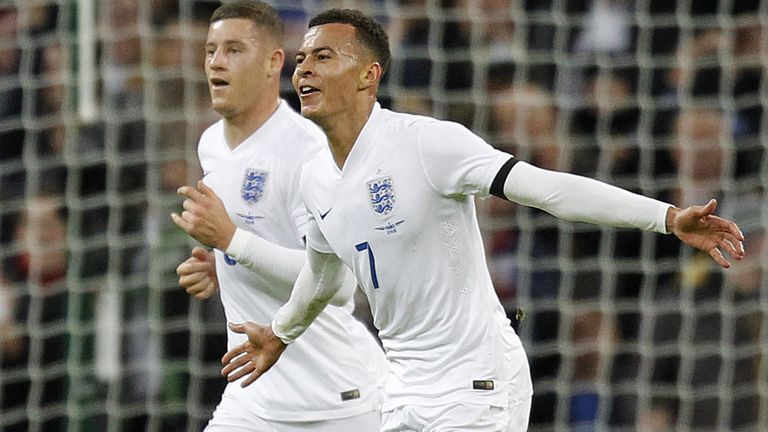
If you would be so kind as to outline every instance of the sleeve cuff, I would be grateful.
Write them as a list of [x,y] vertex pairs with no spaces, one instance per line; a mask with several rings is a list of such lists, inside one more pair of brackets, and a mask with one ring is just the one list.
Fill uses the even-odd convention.
[[664,234],[669,234],[669,231],[667,230],[666,221],[667,214],[670,208],[674,206],[670,204],[665,203],[659,207],[657,218],[657,223],[656,232]]
[[271,323],[271,328],[273,332],[273,334],[281,340],[284,344],[289,345],[294,342],[294,339],[291,339],[286,336],[279,331],[275,322],[275,320],[274,319]]
[[236,228],[235,232],[232,239],[230,243],[224,252],[231,257],[236,261],[244,254],[247,249],[247,246],[250,239],[250,234],[244,230],[240,228]]

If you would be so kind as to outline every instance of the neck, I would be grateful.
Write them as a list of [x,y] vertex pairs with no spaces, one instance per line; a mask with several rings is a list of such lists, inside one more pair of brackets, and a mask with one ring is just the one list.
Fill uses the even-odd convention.
[[233,150],[241,144],[261,127],[274,113],[277,109],[280,102],[279,97],[275,95],[274,97],[263,98],[264,102],[253,107],[248,111],[238,115],[224,119],[224,133],[227,144]]
[[355,109],[337,114],[329,118],[319,120],[317,123],[323,130],[327,137],[333,158],[339,169],[343,169],[345,163],[364,126],[370,117],[375,103],[375,98],[365,99],[365,103],[358,104]]

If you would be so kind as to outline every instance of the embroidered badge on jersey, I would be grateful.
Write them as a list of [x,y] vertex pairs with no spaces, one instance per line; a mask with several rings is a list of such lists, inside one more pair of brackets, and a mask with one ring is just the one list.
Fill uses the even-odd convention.
[[370,201],[373,209],[376,214],[382,217],[387,217],[392,213],[396,201],[396,197],[393,182],[391,176],[387,176],[368,181],[367,184]]
[[263,195],[268,175],[267,171],[253,169],[247,168],[245,171],[241,188],[241,196],[246,203],[256,203]]

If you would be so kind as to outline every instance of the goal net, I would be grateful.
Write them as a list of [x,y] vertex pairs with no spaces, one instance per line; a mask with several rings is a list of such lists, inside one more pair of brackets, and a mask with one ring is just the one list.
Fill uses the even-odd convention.
[[[290,0],[273,2],[286,22],[284,98],[296,105],[290,82],[293,55],[310,16],[330,6],[356,7],[378,17],[389,30],[394,59],[380,93],[383,106],[461,122],[494,145],[538,166],[585,175],[685,207],[718,198],[718,213],[734,219],[744,231],[748,258],[723,271],[708,257],[680,244],[673,236],[560,221],[544,213],[494,199],[477,201],[490,270],[498,293],[527,350],[535,385],[530,430],[756,431],[768,426],[768,163],[765,156],[768,5],[757,0],[574,0],[364,0],[352,1]],[[219,360],[226,348],[225,319],[218,299],[192,300],[177,284],[176,267],[195,245],[168,217],[182,203],[175,190],[200,178],[195,146],[200,133],[217,118],[210,108],[202,63],[208,18],[220,2],[205,0],[0,0],[0,431],[199,431],[204,427],[224,388]]]

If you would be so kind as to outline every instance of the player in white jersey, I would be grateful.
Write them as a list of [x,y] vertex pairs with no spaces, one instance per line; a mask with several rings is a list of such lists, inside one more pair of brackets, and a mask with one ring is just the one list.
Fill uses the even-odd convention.
[[[302,163],[319,152],[327,152],[326,140],[319,128],[292,110],[285,101],[279,100],[279,82],[284,53],[280,50],[281,26],[275,10],[260,2],[238,2],[221,6],[212,16],[206,46],[206,70],[214,109],[224,118],[206,130],[200,138],[198,153],[205,179],[195,187],[180,187],[180,193],[186,196],[183,213],[171,215],[175,222],[203,244],[215,248],[215,267],[207,252],[197,247],[192,257],[179,266],[180,284],[193,294],[204,299],[218,286],[228,322],[263,321],[271,319],[279,307],[288,300],[294,282],[306,258],[304,243],[308,216],[297,190]],[[314,326],[269,376],[250,387],[230,382],[206,430],[210,432],[256,431],[261,432],[305,431],[328,432],[378,431],[380,423],[380,386],[385,365],[382,351],[363,325],[351,316],[352,303],[348,301],[356,283],[350,272],[343,292],[335,302],[341,307],[327,307],[318,318],[319,325]],[[243,342],[246,337],[231,330],[227,333],[229,349]],[[258,250],[248,249],[256,243]]]
[[305,166],[301,179],[301,195],[311,214],[307,239],[308,264],[301,270],[289,302],[278,311],[270,326],[256,326],[247,331],[250,341],[226,353],[223,372],[231,378],[267,379],[269,367],[292,350],[317,313],[341,286],[343,263],[353,270],[368,299],[389,363],[383,409],[383,431],[526,431],[532,392],[529,367],[520,340],[513,331],[491,284],[472,197],[493,195],[545,210],[564,219],[638,228],[676,235],[686,243],[707,251],[720,265],[729,266],[719,247],[738,260],[743,256],[742,235],[735,224],[712,215],[716,203],[682,209],[586,178],[539,169],[495,149],[459,124],[384,110],[376,102],[377,87],[390,59],[386,33],[374,20],[354,10],[330,10],[313,18],[297,55],[293,81],[302,103],[302,114],[320,125],[327,135],[331,152],[319,154]]

